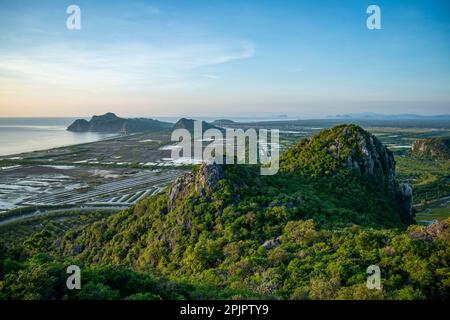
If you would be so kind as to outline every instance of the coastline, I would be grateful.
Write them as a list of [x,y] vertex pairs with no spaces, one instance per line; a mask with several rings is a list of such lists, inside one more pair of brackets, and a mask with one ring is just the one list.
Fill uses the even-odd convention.
[[[17,130],[17,136],[14,136],[14,133],[9,133],[11,137],[9,140],[7,136],[2,137],[3,144],[0,148],[0,159],[6,159],[12,157],[20,157],[21,155],[42,151],[73,146],[116,138],[119,134],[105,134],[92,132],[86,133],[79,133],[69,132],[64,128],[56,128],[56,126],[47,126],[44,128],[35,129],[39,126],[23,126],[19,125],[15,126],[7,125],[0,125],[0,131],[3,129],[23,128],[23,131]],[[24,143],[20,145],[21,139],[23,139]]]

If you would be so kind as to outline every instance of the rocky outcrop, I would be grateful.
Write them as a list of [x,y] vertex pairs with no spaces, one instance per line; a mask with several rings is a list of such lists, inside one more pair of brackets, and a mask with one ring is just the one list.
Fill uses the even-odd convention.
[[413,213],[413,192],[412,187],[408,184],[403,184],[401,188],[402,201],[405,208],[408,214],[412,217]]
[[412,153],[418,157],[422,157],[434,159],[445,160],[450,159],[450,137],[440,137],[438,138],[434,138],[415,140],[412,144]]
[[413,222],[412,211],[412,189],[409,185],[399,186],[396,179],[395,168],[396,164],[393,153],[381,143],[377,137],[358,126],[350,124],[337,126],[323,131],[309,139],[304,140],[282,157],[281,168],[303,172],[323,176],[331,176],[352,173],[364,177],[364,181],[376,189],[385,191],[386,197],[398,205],[403,221],[409,223]]
[[184,198],[193,192],[198,192],[202,196],[204,196],[211,191],[213,191],[216,185],[223,177],[223,170],[222,166],[215,163],[210,164],[204,163],[196,171],[190,172],[178,177],[170,188],[168,200],[168,208],[170,212],[176,205],[178,200]]
[[279,238],[267,240],[261,245],[264,249],[269,250],[278,247],[281,243],[280,236]]
[[375,182],[385,186],[388,192],[392,198],[397,198],[403,206],[402,211],[403,220],[409,223],[413,222],[413,190],[411,186],[407,184],[399,185],[396,179],[395,168],[396,164],[393,153],[386,147],[381,142],[377,137],[359,127],[353,128],[344,127],[342,133],[346,139],[347,143],[351,144],[352,148],[346,162],[346,167],[362,175],[370,177]]
[[[363,175],[370,176],[377,180],[381,181],[390,191],[398,191],[398,186],[395,177],[395,161],[392,152],[389,150],[373,135],[359,127],[354,128],[344,127],[342,133],[345,138],[346,147],[351,146],[350,153],[347,158],[346,167]],[[336,140],[337,148],[343,148],[341,145],[341,140]]]
[[121,118],[112,113],[107,113],[100,116],[93,116],[90,121],[82,119],[75,120],[67,129],[68,131],[79,132],[90,132],[113,133],[124,133],[147,132],[166,130],[170,129],[171,125],[170,123],[162,122],[157,120],[141,118],[129,119]]
[[427,227],[419,226],[413,229],[410,233],[410,237],[426,241],[432,241],[436,239],[441,239],[446,241],[450,241],[450,230],[449,221],[443,220],[445,221],[436,221],[428,226]]
[[[399,219],[406,224],[414,222],[412,211],[413,192],[411,186],[405,184],[401,186],[397,182],[395,174],[395,161],[393,155],[376,137],[355,125],[339,126],[322,132],[308,140],[302,142],[297,146],[290,149],[282,160],[284,166],[288,163],[301,166],[301,169],[312,170],[321,179],[331,176],[339,176],[338,180],[333,180],[340,184],[350,175],[357,179],[361,177],[360,181],[348,180],[361,184],[361,188],[365,188],[368,193],[376,193],[377,199],[383,198],[392,208],[395,219]],[[208,197],[210,192],[214,191],[217,184],[224,176],[222,165],[204,163],[192,172],[187,173],[176,180],[168,191],[168,212],[178,208],[180,213],[185,209],[178,205],[185,199],[192,196],[192,202],[201,197]],[[268,204],[269,208],[281,205],[276,200]],[[288,208],[293,206],[289,203],[284,205]],[[340,173],[345,179],[341,179]]]
[[361,175],[368,177],[378,184],[383,184],[391,191],[398,191],[398,186],[395,177],[395,162],[393,154],[380,142],[378,138],[356,125],[342,125],[325,130],[310,138],[302,141],[294,148],[287,152],[287,156],[281,158],[285,167],[285,162],[293,162],[298,169],[306,172],[311,171],[316,174],[332,175],[341,173],[344,170],[349,170]]
[[196,191],[201,190],[199,191],[203,194],[212,190],[223,176],[223,168],[219,165],[215,163],[210,164],[203,164],[199,169],[197,173]]
[[177,178],[171,187],[168,196],[168,207],[169,211],[173,209],[175,207],[177,200],[181,197],[186,197],[190,191],[190,187],[194,184],[195,178],[195,177],[194,173],[190,172],[189,172]]

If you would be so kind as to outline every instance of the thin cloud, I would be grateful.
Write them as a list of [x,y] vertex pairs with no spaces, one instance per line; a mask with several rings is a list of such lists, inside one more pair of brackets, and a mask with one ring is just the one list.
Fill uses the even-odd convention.
[[215,75],[209,74],[201,74],[202,77],[209,79],[214,79],[212,80],[219,79],[219,77]]
[[148,14],[154,15],[158,15],[162,13],[161,9],[157,7],[153,6],[145,6],[142,11]]
[[94,88],[98,91],[114,89],[133,90],[138,90],[142,88],[178,88],[191,85],[195,86],[195,79],[190,78],[189,71],[209,66],[229,63],[233,61],[251,58],[255,53],[255,47],[246,41],[237,43],[206,43],[165,47],[155,47],[141,43],[130,43],[125,45],[107,46],[98,46],[94,48],[77,48],[73,46],[61,45],[52,45],[36,48],[32,51],[17,53],[0,53],[0,82],[9,82],[13,77],[20,86],[18,79],[25,79],[24,84],[29,82],[43,86],[54,86],[77,90]]

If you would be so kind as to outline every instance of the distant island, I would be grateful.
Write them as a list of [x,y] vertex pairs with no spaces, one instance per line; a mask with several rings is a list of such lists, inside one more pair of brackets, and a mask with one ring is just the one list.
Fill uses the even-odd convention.
[[[202,127],[203,131],[210,129],[218,129],[223,131],[225,126],[234,128],[238,126],[242,128],[243,125],[255,128],[262,126],[266,128],[273,127],[278,128],[285,125],[330,127],[342,123],[343,120],[364,126],[377,126],[381,127],[398,126],[401,121],[402,127],[427,128],[449,128],[448,122],[450,115],[430,116],[422,116],[410,114],[396,115],[387,115],[372,113],[362,113],[358,114],[353,114],[330,116],[325,119],[293,120],[280,120],[248,122],[237,122],[227,119],[218,119],[212,122],[208,122],[202,121]],[[109,112],[103,115],[94,116],[88,121],[84,119],[76,119],[66,130],[74,132],[122,133],[142,133],[166,131],[180,128],[184,128],[193,133],[193,127],[194,120],[190,119],[182,118],[175,123],[166,122],[147,118],[122,118],[113,113]]]
[[382,120],[450,120],[450,114],[434,115],[428,115],[406,114],[384,114],[368,112],[364,113],[339,114],[332,116],[328,116],[329,119],[359,119]]
[[83,119],[76,119],[67,129],[68,131],[77,132],[89,132],[112,133],[124,133],[147,132],[152,132],[168,130],[173,126],[173,124],[152,119],[140,118],[132,118],[128,119],[119,117],[113,113],[109,112],[99,116],[93,116],[90,121]]
[[235,124],[236,122],[232,120],[226,119],[218,119],[211,122],[212,125],[223,126]]

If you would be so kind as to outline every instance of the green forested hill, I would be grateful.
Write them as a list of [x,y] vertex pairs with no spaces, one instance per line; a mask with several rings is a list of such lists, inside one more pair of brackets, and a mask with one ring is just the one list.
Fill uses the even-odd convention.
[[[18,276],[29,271],[37,274],[32,281],[41,281],[39,271],[43,265],[35,260],[41,251],[50,255],[44,264],[75,262],[87,268],[87,285],[76,295],[56,289],[60,283],[57,276],[48,285],[51,289],[36,298],[86,298],[96,292],[100,298],[175,298],[166,291],[172,285],[182,297],[205,298],[223,298],[260,297],[286,299],[382,299],[448,299],[450,286],[449,220],[426,227],[413,225],[407,189],[396,182],[394,156],[373,136],[356,126],[349,125],[326,130],[308,140],[303,140],[282,156],[279,173],[274,176],[261,176],[256,166],[233,166],[203,165],[176,180],[163,194],[145,199],[134,207],[90,225],[70,230],[60,240],[42,232],[26,242],[24,249],[4,248],[1,289],[4,297],[21,296]],[[371,265],[379,265],[382,272],[383,290],[369,290],[366,286],[366,268]],[[133,291],[126,280],[111,280],[116,269],[133,277],[149,279],[149,286],[139,286]]]

